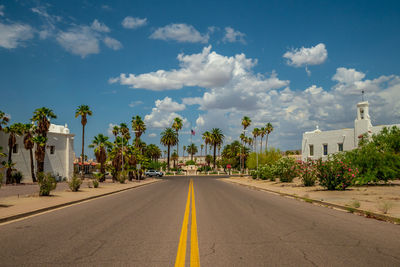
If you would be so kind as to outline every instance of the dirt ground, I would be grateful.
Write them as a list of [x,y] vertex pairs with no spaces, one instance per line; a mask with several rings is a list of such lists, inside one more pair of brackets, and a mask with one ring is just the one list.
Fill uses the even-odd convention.
[[291,183],[283,183],[276,181],[275,182],[260,180],[255,180],[250,177],[232,177],[224,180],[269,190],[277,192],[289,194],[305,198],[322,201],[334,204],[376,213],[388,215],[393,217],[400,218],[400,180],[391,181],[391,182],[385,185],[354,186],[342,191],[330,191],[326,190],[320,186],[307,187],[303,186],[300,180],[296,179]]

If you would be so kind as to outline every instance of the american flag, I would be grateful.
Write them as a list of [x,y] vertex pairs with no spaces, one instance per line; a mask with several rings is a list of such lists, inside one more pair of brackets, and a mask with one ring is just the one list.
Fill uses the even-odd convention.
[[192,128],[191,131],[191,135],[193,135],[194,137],[195,133],[195,132]]

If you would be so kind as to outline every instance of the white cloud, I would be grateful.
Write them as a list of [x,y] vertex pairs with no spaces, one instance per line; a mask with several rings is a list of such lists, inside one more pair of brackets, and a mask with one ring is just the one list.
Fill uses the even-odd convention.
[[0,47],[11,49],[17,48],[19,46],[24,44],[24,41],[28,40],[34,37],[34,29],[30,26],[26,24],[15,23],[13,24],[6,24],[0,23]]
[[107,131],[107,134],[109,137],[113,137],[114,136],[112,131],[113,131],[114,126],[118,126],[118,124],[109,123]]
[[133,101],[129,104],[129,108],[130,106],[132,108],[137,106],[143,104],[143,101],[137,100],[139,101]]
[[365,74],[361,72],[359,72],[354,69],[349,69],[341,67],[339,69],[338,67],[335,74],[332,78],[332,80],[337,81],[340,83],[349,84],[362,80],[365,76]]
[[94,30],[99,32],[103,32],[107,33],[111,31],[110,30],[105,24],[100,22],[96,19],[95,19],[92,24],[91,27]]
[[157,136],[157,134],[155,133],[150,133],[148,136],[151,138],[153,138]]
[[157,91],[176,89],[180,89],[184,86],[197,86],[209,88],[216,87],[221,87],[228,84],[234,77],[240,77],[247,73],[255,65],[257,60],[247,59],[244,54],[239,54],[232,57],[223,56],[211,51],[211,45],[204,48],[201,53],[189,55],[179,54],[177,58],[181,69],[175,69],[168,71],[162,70],[138,75],[132,74],[121,74],[120,77],[112,78],[108,82],[113,83],[118,82],[123,85],[128,85],[134,88],[139,88]]
[[107,47],[108,47],[114,50],[118,50],[122,48],[123,47],[121,43],[117,40],[113,38],[106,36],[103,40]]
[[178,42],[199,43],[207,43],[209,39],[209,34],[202,34],[198,31],[191,25],[185,24],[172,24],[156,29],[150,36],[151,39],[168,40],[173,40]]
[[145,123],[151,127],[160,128],[171,127],[173,122],[174,118],[178,117],[182,119],[184,127],[189,124],[188,123],[187,119],[180,115],[175,112],[182,111],[186,108],[184,104],[180,104],[174,101],[169,97],[165,97],[164,99],[155,101],[155,106],[150,114],[146,115],[144,119]]
[[90,27],[86,26],[77,26],[70,29],[64,32],[62,31],[59,32],[56,39],[58,43],[68,51],[73,54],[79,55],[84,59],[87,55],[94,54],[98,54],[100,51],[98,37],[91,29]]
[[137,18],[129,16],[125,17],[121,24],[122,24],[123,27],[129,29],[135,29],[146,25],[147,23],[147,18]]
[[235,31],[234,29],[230,27],[226,27],[225,30],[225,34],[223,38],[224,43],[225,42],[229,42],[231,43],[238,42],[245,43],[244,36],[245,38],[245,34],[239,31]]
[[0,16],[4,16],[4,5],[0,5]]
[[299,49],[293,49],[290,51],[286,52],[283,56],[283,57],[288,59],[287,64],[292,66],[299,67],[304,66],[317,65],[321,64],[325,62],[328,54],[326,49],[325,44],[321,43],[313,47],[308,48],[302,47]]

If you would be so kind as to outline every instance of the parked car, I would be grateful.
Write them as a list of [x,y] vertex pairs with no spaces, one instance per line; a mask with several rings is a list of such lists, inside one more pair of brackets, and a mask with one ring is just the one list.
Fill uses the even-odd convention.
[[163,176],[163,172],[155,170],[149,170],[144,173],[146,177],[147,176],[151,177],[156,176],[161,177]]

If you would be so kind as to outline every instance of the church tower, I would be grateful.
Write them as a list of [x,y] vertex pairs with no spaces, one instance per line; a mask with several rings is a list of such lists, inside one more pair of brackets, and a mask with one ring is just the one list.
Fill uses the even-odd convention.
[[369,105],[368,101],[362,101],[364,102],[359,102],[357,105],[357,117],[355,121],[354,134],[354,143],[355,147],[357,147],[360,139],[359,138],[362,134],[368,133],[368,135],[371,135],[372,126],[369,114]]

